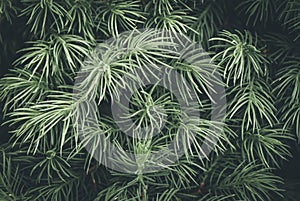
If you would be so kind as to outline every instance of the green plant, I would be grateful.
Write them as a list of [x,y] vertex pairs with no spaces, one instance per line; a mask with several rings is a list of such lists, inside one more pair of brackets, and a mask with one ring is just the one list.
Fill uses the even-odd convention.
[[213,41],[220,41],[224,43],[213,45],[212,48],[221,48],[222,50],[213,57],[213,60],[218,61],[220,66],[224,66],[223,75],[228,84],[233,77],[233,85],[238,81],[242,84],[245,82],[251,81],[252,77],[257,76],[264,76],[267,72],[267,67],[268,62],[266,58],[261,54],[257,46],[258,39],[253,37],[250,32],[245,31],[245,35],[239,31],[235,31],[238,33],[232,33],[228,31],[224,31],[220,33],[220,37],[215,37],[210,40]]
[[0,143],[0,200],[23,201],[67,200],[86,201],[109,201],[113,200],[152,201],[196,200],[200,201],[277,200],[294,201],[299,200],[299,192],[289,185],[297,185],[297,176],[282,173],[287,162],[293,157],[297,157],[296,151],[300,140],[300,101],[299,10],[299,2],[295,0],[274,1],[268,0],[249,0],[241,2],[236,0],[137,0],[133,1],[113,0],[26,0],[16,1],[0,0],[0,66],[9,70],[0,80],[0,93],[3,121]]
[[252,22],[253,25],[255,25],[259,23],[266,23],[270,20],[271,22],[274,18],[274,14],[276,13],[274,1],[268,0],[248,0],[240,3],[240,5],[235,9],[239,10],[240,15],[242,15],[245,13],[249,16],[247,19],[246,23],[249,24]]

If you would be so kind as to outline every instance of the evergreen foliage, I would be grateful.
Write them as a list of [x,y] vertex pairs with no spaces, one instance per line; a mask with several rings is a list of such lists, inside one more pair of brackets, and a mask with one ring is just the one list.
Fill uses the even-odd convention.
[[[173,201],[177,200],[188,201],[259,201],[274,200],[295,201],[300,200],[300,175],[285,175],[283,170],[289,160],[298,155],[300,136],[300,0],[294,0],[127,0],[0,0],[0,64],[1,68],[0,93],[3,121],[0,143],[0,200],[7,201],[122,201]],[[139,82],[142,78],[149,79],[163,66],[168,73],[177,72],[176,83],[171,83],[180,89],[190,85],[190,91],[179,90],[178,95],[186,102],[194,93],[199,104],[187,107],[189,112],[200,111],[201,119],[188,116],[170,90],[156,85],[149,85],[138,88],[129,99],[130,111],[122,118],[132,120],[137,129],[128,137],[114,121],[110,105],[124,95],[119,88],[132,86],[123,77]],[[214,86],[222,84],[228,104],[216,109],[227,112],[223,122],[210,120],[214,98],[211,94]],[[123,152],[119,152],[118,159],[111,162],[114,167],[137,167],[136,173],[120,172],[107,168],[104,164],[108,162],[105,154],[113,149],[111,143],[105,143],[104,138],[114,143],[116,147],[144,157],[134,160]],[[189,36],[192,44],[201,45],[208,53],[188,47],[178,55],[176,42],[159,37],[154,29],[160,29],[178,36]],[[175,163],[168,166],[161,161],[167,155],[161,154],[151,157],[151,153],[161,153],[172,140],[182,141],[184,153]],[[213,139],[218,139],[210,154],[206,154],[200,143]],[[160,169],[155,172],[142,172],[146,164],[156,164]],[[148,128],[151,138],[143,139],[140,129]],[[81,136],[81,122],[87,123],[85,134]],[[100,112],[96,112],[86,102],[93,102]],[[212,73],[211,68],[215,72],[220,72],[223,82],[217,80],[218,73]],[[155,129],[163,127],[162,131],[154,137]],[[102,160],[102,164],[93,158],[94,153]],[[97,123],[84,117],[96,117]],[[80,96],[74,96],[74,85]],[[76,83],[75,77],[80,76],[80,83]],[[174,150],[180,152],[176,145]]]

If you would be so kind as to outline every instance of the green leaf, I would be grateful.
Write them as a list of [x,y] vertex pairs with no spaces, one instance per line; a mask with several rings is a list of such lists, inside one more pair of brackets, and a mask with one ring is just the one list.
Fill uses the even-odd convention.
[[273,127],[278,120],[276,116],[276,109],[274,105],[275,100],[271,93],[269,86],[268,87],[267,82],[261,79],[256,79],[246,83],[241,86],[237,86],[231,89],[230,94],[232,94],[234,98],[231,99],[228,106],[228,118],[242,119],[240,129],[242,134],[242,138],[245,131],[251,129],[254,133],[255,129],[260,129],[263,125],[268,125]]
[[215,37],[209,40],[219,42],[219,44],[216,44],[211,47],[213,49],[220,50],[212,59],[217,62],[222,68],[224,78],[228,85],[232,79],[234,85],[239,82],[241,86],[242,84],[251,81],[255,77],[261,77],[267,75],[267,67],[268,61],[261,53],[257,46],[258,41],[257,36],[253,37],[249,31],[246,31],[243,33],[237,30],[233,33],[225,30],[219,34],[219,37]]
[[63,4],[57,2],[52,0],[21,0],[22,3],[24,3],[25,7],[21,12],[21,16],[25,16],[28,18],[27,23],[27,25],[31,25],[31,29],[30,30],[33,34],[37,35],[41,38],[43,38],[48,33],[49,29],[53,28],[54,29],[58,32],[60,33],[64,28],[65,20],[65,18],[70,18],[70,17]]

